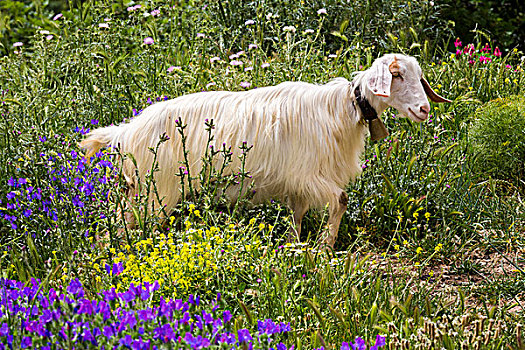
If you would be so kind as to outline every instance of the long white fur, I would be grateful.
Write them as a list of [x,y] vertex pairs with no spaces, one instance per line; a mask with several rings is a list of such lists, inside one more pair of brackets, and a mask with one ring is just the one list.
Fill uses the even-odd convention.
[[[299,222],[308,208],[322,208],[328,203],[333,207],[338,207],[337,202],[346,185],[361,173],[360,156],[363,152],[367,130],[366,124],[361,120],[360,111],[355,103],[354,90],[357,84],[379,114],[388,106],[388,99],[374,95],[367,86],[374,69],[356,73],[353,85],[346,79],[338,78],[324,85],[317,85],[301,82],[287,82],[274,86],[238,92],[203,92],[187,95],[152,105],[128,123],[93,130],[81,144],[89,156],[107,145],[119,146],[122,153],[131,153],[136,160],[141,180],[151,167],[153,155],[147,148],[156,146],[161,135],[165,133],[171,138],[160,146],[158,157],[160,171],[155,173],[157,188],[164,205],[169,209],[175,206],[181,199],[180,181],[176,175],[183,159],[181,139],[174,120],[180,119],[186,124],[187,148],[191,174],[195,175],[200,171],[207,138],[205,119],[212,119],[215,125],[214,136],[215,149],[221,148],[223,143],[235,149],[230,171],[238,171],[238,146],[243,142],[254,146],[247,156],[246,169],[251,175],[256,193],[254,201],[259,202],[271,199],[282,199],[294,210],[299,212],[296,218]],[[417,75],[421,76],[421,70],[414,58],[395,55]],[[129,161],[124,166],[125,176],[130,179],[135,178],[135,170]],[[391,61],[393,55],[382,58]],[[341,212],[339,218],[335,223],[339,227]]]

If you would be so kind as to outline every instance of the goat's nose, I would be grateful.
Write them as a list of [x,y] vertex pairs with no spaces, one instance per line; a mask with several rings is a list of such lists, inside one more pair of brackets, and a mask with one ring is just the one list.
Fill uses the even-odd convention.
[[425,104],[420,107],[420,112],[426,115],[428,115],[430,110],[430,106],[429,104]]

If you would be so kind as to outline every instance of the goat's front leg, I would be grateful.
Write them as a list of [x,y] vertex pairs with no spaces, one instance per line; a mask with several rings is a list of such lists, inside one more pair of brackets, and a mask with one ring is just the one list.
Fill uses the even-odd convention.
[[308,211],[309,207],[308,203],[300,200],[295,200],[289,205],[293,212],[293,224],[294,226],[292,231],[289,231],[287,240],[289,243],[294,242],[299,242],[300,240],[301,228],[302,220],[307,211]]
[[347,194],[343,189],[339,189],[334,192],[329,202],[329,214],[330,214],[328,222],[328,235],[323,239],[323,243],[332,248],[333,248],[338,235],[339,226],[343,215],[346,211],[349,199]]

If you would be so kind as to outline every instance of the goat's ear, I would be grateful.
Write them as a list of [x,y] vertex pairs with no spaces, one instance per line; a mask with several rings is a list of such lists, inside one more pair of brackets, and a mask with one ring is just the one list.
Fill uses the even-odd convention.
[[430,100],[436,103],[440,103],[449,102],[447,103],[453,102],[437,94],[430,86],[426,79],[422,77],[421,80],[425,93],[426,93]]
[[384,61],[371,67],[371,73],[368,82],[368,86],[371,91],[374,95],[386,97],[390,97],[390,92],[392,80],[392,75],[389,69],[389,65]]

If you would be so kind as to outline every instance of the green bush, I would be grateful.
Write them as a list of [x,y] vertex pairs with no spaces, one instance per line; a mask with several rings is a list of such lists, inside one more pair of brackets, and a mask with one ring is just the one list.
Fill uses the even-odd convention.
[[521,96],[512,96],[507,98],[496,99],[485,104],[477,110],[476,117],[470,129],[469,134],[476,157],[474,165],[479,172],[491,177],[498,179],[511,181],[523,189],[525,185],[523,178],[525,174],[525,98]]

